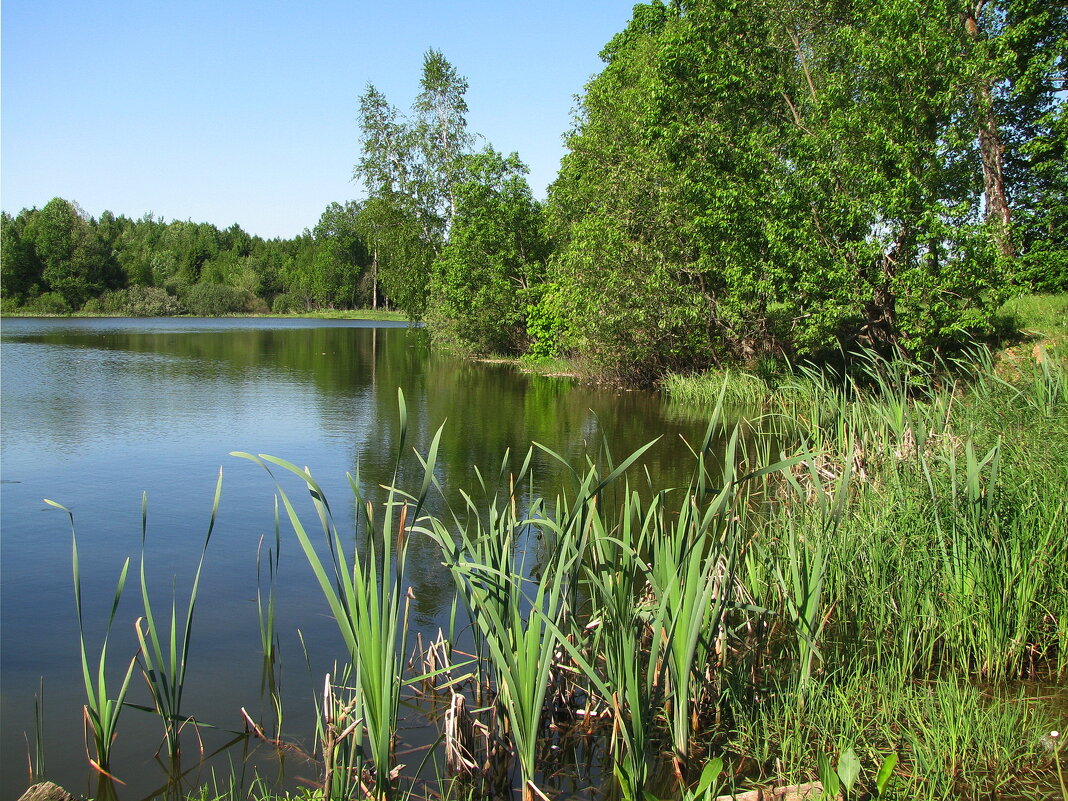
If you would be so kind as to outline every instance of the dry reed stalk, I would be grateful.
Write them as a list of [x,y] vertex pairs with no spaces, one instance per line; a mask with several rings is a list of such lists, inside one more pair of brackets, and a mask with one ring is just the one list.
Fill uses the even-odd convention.
[[474,722],[467,710],[464,696],[451,690],[451,701],[444,718],[444,737],[447,767],[453,774],[468,776],[472,775],[478,766],[473,757],[472,750],[475,737]]

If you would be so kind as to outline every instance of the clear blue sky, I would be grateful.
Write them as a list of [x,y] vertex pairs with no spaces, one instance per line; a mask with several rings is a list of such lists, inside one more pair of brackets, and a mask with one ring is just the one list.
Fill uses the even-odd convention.
[[423,53],[431,46],[442,51],[468,81],[469,126],[503,152],[517,151],[531,169],[530,184],[539,198],[556,175],[575,96],[602,65],[596,54],[627,23],[634,0],[458,0],[381,2],[230,0],[175,2],[100,0],[5,0],[0,8],[2,76],[0,103],[0,204],[6,212],[43,205],[56,195],[77,202],[93,217],[108,209],[137,218],[149,211],[162,218],[210,222],[224,228],[235,222],[254,235],[290,237],[313,226],[328,202],[362,198],[363,188],[350,180],[359,147],[356,117],[359,96],[371,81],[400,109],[407,110],[417,93]]

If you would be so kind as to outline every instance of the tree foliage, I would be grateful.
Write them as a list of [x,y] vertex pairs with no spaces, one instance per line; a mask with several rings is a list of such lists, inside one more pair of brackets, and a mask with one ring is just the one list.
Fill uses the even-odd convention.
[[[1010,173],[999,160],[1005,113],[992,99],[1015,91],[1008,84],[1020,72],[1003,57],[1011,37],[1033,23],[1037,3],[973,4],[947,0],[924,5],[894,0],[874,6],[837,0],[783,3],[779,0],[694,0],[636,6],[630,24],[601,53],[606,66],[587,86],[558,180],[549,194],[556,250],[551,261],[552,302],[565,318],[559,328],[566,345],[595,357],[605,370],[642,379],[674,366],[772,353],[811,354],[860,340],[919,353],[986,329],[1014,277],[1012,234],[996,207],[994,172]],[[1034,68],[1051,87],[1049,56]],[[1028,106],[1034,112],[1051,104],[1045,88],[1042,102]],[[1038,115],[1052,131],[1051,110]],[[1050,171],[1063,181],[1063,163]]]
[[266,240],[248,234],[236,224],[221,230],[212,224],[183,221],[166,222],[149,214],[137,220],[104,212],[97,221],[82,213],[74,203],[57,197],[41,209],[25,209],[14,216],[4,213],[0,222],[0,287],[6,307],[26,307],[44,313],[65,313],[82,309],[89,313],[120,314],[139,316],[190,312],[200,314],[267,311],[278,296],[286,299],[279,305],[293,311],[321,308],[351,308],[369,304],[372,285],[368,272],[370,264],[360,217],[364,207],[353,202],[328,205],[315,229],[289,240]]
[[996,71],[993,86],[995,109],[1004,122],[1005,172],[1010,191],[1014,236],[1019,258],[1016,273],[1022,285],[1040,291],[1068,291],[1068,145],[1068,105],[1066,98],[1068,75],[1068,9],[1062,4],[1039,0],[1002,0],[983,6],[979,28],[991,47]]
[[533,199],[525,177],[527,169],[515,153],[506,157],[487,146],[482,152],[458,158],[454,189],[456,208],[448,241],[433,263],[428,321],[436,339],[480,352],[517,353],[525,349],[527,309],[531,288],[541,281],[546,250],[542,234],[541,209]]
[[375,266],[375,273],[397,304],[412,319],[422,319],[427,308],[431,266],[447,240],[452,219],[457,209],[457,182],[472,140],[466,125],[466,100],[467,82],[439,51],[431,49],[424,56],[421,86],[410,117],[403,116],[374,85],[368,85],[360,100],[361,155],[354,168],[354,177],[362,181],[368,193],[366,207],[370,215],[363,229],[371,235],[368,244]]
[[78,308],[90,297],[117,285],[119,281],[116,266],[101,237],[78,208],[66,200],[56,197],[28,220],[23,239],[31,243],[41,270],[40,278],[50,291],[58,293],[71,308]]

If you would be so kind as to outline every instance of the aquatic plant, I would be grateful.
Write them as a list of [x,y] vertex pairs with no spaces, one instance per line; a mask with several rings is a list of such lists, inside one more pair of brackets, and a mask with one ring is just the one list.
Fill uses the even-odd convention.
[[[1022,369],[1016,379],[975,379],[963,368],[907,365],[871,357],[840,373],[795,367],[765,399],[774,416],[736,424],[722,413],[730,389],[721,384],[704,440],[693,447],[693,477],[686,487],[660,487],[637,471],[652,442],[617,462],[603,445],[578,467],[543,445],[528,450],[515,473],[507,451],[495,472],[475,468],[477,488],[443,488],[435,475],[440,428],[421,462],[422,486],[412,493],[398,486],[407,416],[400,398],[401,438],[392,479],[380,484],[386,501],[370,506],[358,470],[350,479],[357,512],[354,532],[338,525],[311,471],[273,457],[236,454],[259,464],[276,480],[275,543],[257,553],[257,608],[264,653],[277,647],[273,600],[283,507],[345,643],[348,659],[316,693],[317,751],[322,754],[326,797],[397,797],[416,791],[452,797],[500,797],[518,788],[526,799],[552,795],[559,765],[583,759],[616,781],[604,794],[637,800],[656,792],[682,799],[713,799],[720,789],[822,782],[826,793],[849,797],[946,798],[993,793],[1010,781],[1058,781],[1039,739],[1054,724],[1037,699],[1004,692],[1007,680],[1063,676],[1068,669],[1068,543],[1062,535],[1068,504],[1063,492],[1064,460],[1064,406]],[[450,626],[429,644],[408,636],[406,559],[411,538],[431,537],[455,586]],[[397,763],[399,711],[407,687],[418,709],[441,726],[443,749],[430,748],[439,790],[418,784],[427,777]],[[538,495],[533,470],[538,449],[563,468],[565,485],[552,500]],[[296,475],[324,534],[314,538],[278,482]]]
[[140,582],[143,614],[135,623],[142,671],[156,712],[164,722],[164,746],[172,763],[177,763],[181,752],[181,732],[194,719],[183,714],[182,707],[195,609],[205,557],[214,530],[222,489],[223,473],[220,467],[209,522],[186,605],[183,623],[179,629],[177,610],[177,596],[172,596],[168,628],[164,629],[159,625],[151,603],[146,565],[147,521],[147,494],[142,496],[142,527],[140,569]]
[[520,767],[524,798],[533,798],[538,742],[544,703],[560,633],[557,625],[563,612],[569,561],[577,557],[566,530],[557,530],[556,554],[540,566],[538,579],[529,580],[524,562],[513,563],[512,554],[516,531],[526,526],[544,526],[548,521],[539,517],[537,507],[526,521],[516,518],[513,504],[504,504],[504,511],[492,505],[488,528],[481,532],[460,531],[457,545],[451,532],[433,517],[424,531],[438,542],[457,581],[461,596],[486,648],[498,692],[498,703],[504,712]]
[[[418,518],[431,485],[441,429],[437,430],[424,463],[424,481],[418,496],[409,495],[396,488],[396,467],[379,523],[373,505],[364,497],[358,469],[349,479],[366,543],[366,554],[353,547],[350,564],[345,543],[334,521],[324,492],[309,472],[277,457],[236,452],[232,454],[262,466],[274,481],[287,516],[348,649],[364,728],[375,768],[374,796],[385,799],[394,796],[393,759],[408,629],[407,606],[402,615],[402,601],[406,596],[404,568],[411,524]],[[269,465],[274,465],[299,477],[305,483],[328,546],[331,561],[324,563],[297,512]],[[398,390],[400,428],[397,461],[398,468],[406,446],[407,415],[403,394]]]
[[34,739],[32,751],[27,736],[27,758],[29,779],[31,783],[39,781],[46,775],[46,761],[44,727],[44,678],[40,677],[38,692],[34,696]]
[[[276,497],[274,507],[274,545],[268,547],[264,555],[263,548],[264,541],[262,536],[257,548],[256,559],[256,569],[257,591],[256,600],[262,653],[266,664],[273,665],[277,657],[277,639],[275,619],[276,607],[275,587],[279,565],[281,542],[278,500]],[[262,576],[264,565],[266,565],[267,581],[268,588],[265,600],[262,585]]]
[[120,571],[95,670],[90,667],[83,610],[80,562],[73,513],[67,507],[48,499],[44,499],[45,503],[67,513],[71,528],[73,581],[79,632],[79,640],[82,674],[86,695],[86,703],[83,709],[86,726],[92,734],[96,758],[89,756],[89,763],[100,773],[112,779],[110,768],[111,749],[117,735],[119,719],[136,662],[136,657],[130,661],[113,698],[109,696],[107,681],[108,641],[124,588],[130,560],[126,558]]

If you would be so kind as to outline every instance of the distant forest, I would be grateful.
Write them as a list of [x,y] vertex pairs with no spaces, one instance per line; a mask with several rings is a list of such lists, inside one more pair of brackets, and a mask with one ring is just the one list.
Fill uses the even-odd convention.
[[211,224],[178,221],[166,222],[151,215],[133,219],[106,211],[97,218],[89,217],[74,203],[57,197],[41,208],[2,215],[2,286],[5,309],[16,307],[57,315],[78,310],[91,313],[154,316],[177,314],[209,315],[299,311],[334,308],[370,308],[386,302],[376,285],[363,238],[358,230],[360,203],[330,204],[314,228],[291,240],[265,239],[246,233],[237,223],[223,230]]
[[937,0],[933,3],[754,0],[679,0],[636,5],[630,23],[600,53],[605,68],[590,80],[579,103],[558,178],[544,204],[533,199],[519,155],[498,153],[467,127],[466,81],[438,50],[426,53],[419,93],[406,113],[369,85],[360,101],[361,149],[353,172],[368,194],[362,203],[330,204],[314,228],[293,240],[261,240],[237,227],[85,214],[65,199],[3,218],[3,308],[135,314],[218,313],[391,306],[427,323],[436,341],[474,352],[580,356],[594,372],[632,382],[724,361],[816,355],[861,343],[917,355],[952,346],[991,329],[996,308],[1013,292],[1068,290],[1068,12],[1056,0]]

